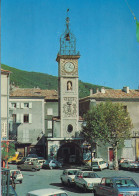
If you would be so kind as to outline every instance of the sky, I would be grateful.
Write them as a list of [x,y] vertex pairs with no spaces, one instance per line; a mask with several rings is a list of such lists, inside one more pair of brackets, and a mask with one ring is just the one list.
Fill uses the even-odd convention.
[[121,89],[125,86],[129,86],[130,89],[139,89],[139,43],[136,38],[136,22],[131,12],[131,9],[139,22],[139,0],[1,0],[1,63],[21,70],[45,73],[55,76],[58,76],[58,65],[56,61],[56,57],[60,48],[60,36],[65,31],[66,25],[67,9],[69,9],[68,15],[70,19],[70,31],[76,36],[76,47],[81,56],[79,60],[79,79],[85,82],[97,85],[105,86],[117,89]]

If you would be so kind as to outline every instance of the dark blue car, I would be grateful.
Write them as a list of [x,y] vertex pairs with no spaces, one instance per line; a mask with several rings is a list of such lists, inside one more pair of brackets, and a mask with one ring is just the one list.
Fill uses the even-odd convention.
[[128,177],[104,177],[103,179],[102,177],[101,183],[95,186],[94,189],[94,196],[128,196],[139,196],[139,187],[135,181],[132,178]]

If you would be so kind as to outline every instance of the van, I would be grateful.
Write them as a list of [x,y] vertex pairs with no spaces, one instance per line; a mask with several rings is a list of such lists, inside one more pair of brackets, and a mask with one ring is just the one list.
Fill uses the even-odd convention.
[[108,168],[108,163],[107,163],[101,158],[96,158],[92,160],[92,169],[95,170],[100,170]]

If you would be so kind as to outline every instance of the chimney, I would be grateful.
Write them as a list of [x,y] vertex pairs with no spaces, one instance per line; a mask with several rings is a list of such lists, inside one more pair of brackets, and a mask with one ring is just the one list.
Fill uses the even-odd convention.
[[105,94],[105,88],[103,86],[101,89],[101,93]]
[[93,89],[90,89],[90,97],[93,93]]
[[129,87],[123,87],[123,91],[127,93],[129,93]]

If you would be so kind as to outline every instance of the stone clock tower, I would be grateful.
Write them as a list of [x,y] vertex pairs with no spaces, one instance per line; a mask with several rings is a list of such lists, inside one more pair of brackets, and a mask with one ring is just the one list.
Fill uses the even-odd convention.
[[78,86],[78,60],[80,57],[79,53],[76,52],[76,40],[74,36],[70,31],[69,26],[69,17],[67,17],[66,20],[66,28],[65,32],[61,35],[60,42],[60,50],[57,56],[56,62],[57,60],[58,64],[58,79],[59,77],[58,86],[59,106],[59,111],[58,109],[60,119],[60,123],[61,137],[69,138],[70,137],[76,137],[76,133],[78,130],[79,115]]

